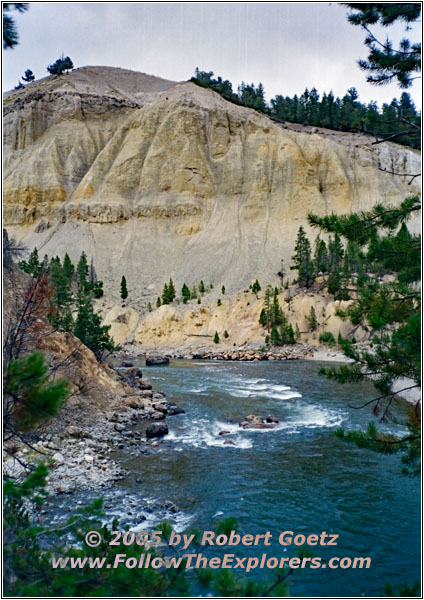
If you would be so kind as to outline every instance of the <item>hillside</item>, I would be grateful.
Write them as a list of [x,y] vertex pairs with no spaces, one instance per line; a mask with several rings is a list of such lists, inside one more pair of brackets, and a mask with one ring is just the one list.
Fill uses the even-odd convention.
[[37,246],[41,256],[69,253],[75,263],[83,249],[94,261],[98,277],[104,281],[108,303],[118,301],[120,277],[125,273],[130,293],[129,304],[144,311],[148,301],[154,302],[171,275],[179,289],[184,281],[191,286],[203,279],[220,288],[224,283],[229,294],[241,292],[258,276],[263,283],[277,283],[282,258],[287,271],[298,226],[305,223],[307,213],[347,212],[371,208],[377,201],[396,203],[419,190],[418,181],[381,172],[381,168],[403,173],[419,173],[419,152],[390,143],[372,145],[372,138],[308,127],[276,124],[253,110],[231,104],[212,91],[187,83],[176,83],[122,69],[103,67],[83,67],[59,78],[47,78],[28,85],[26,89],[4,95],[4,218],[7,229],[30,248]]

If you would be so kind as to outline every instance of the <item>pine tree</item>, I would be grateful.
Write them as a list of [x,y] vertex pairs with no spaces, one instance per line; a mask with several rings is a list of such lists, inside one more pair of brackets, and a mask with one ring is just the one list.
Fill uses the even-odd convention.
[[273,301],[271,309],[271,324],[277,326],[281,324],[283,320],[283,312],[279,304],[278,297],[278,289],[274,287],[273,297]]
[[26,272],[33,276],[33,277],[37,277],[39,273],[40,269],[40,266],[38,253],[38,249],[35,247],[31,253],[27,264],[27,268]]
[[58,257],[57,260],[53,260],[50,265],[49,273],[53,288],[53,294],[51,299],[52,309],[50,319],[54,326],[60,331],[72,331],[73,327],[72,306],[73,300],[71,283],[66,275],[65,270],[62,266]]
[[32,71],[33,70],[27,69],[25,72],[24,76],[22,76],[22,80],[29,83],[30,82],[35,80],[35,77]]
[[199,292],[201,293],[205,293],[205,286],[203,280],[201,280],[199,286]]
[[[342,347],[344,353],[352,362],[338,369],[327,369],[322,372],[339,383],[358,383],[372,373],[374,386],[378,389],[378,398],[375,402],[375,412],[381,414],[383,421],[389,417],[389,408],[394,395],[393,383],[404,377],[413,381],[407,388],[421,387],[421,299],[417,283],[420,279],[420,268],[421,237],[406,235],[402,225],[415,212],[422,209],[418,197],[409,197],[397,207],[378,205],[368,212],[338,216],[321,217],[309,215],[309,223],[332,233],[337,232],[348,240],[353,240],[367,251],[367,260],[378,258],[384,266],[393,265],[392,281],[382,281],[371,275],[358,287],[358,300],[351,304],[342,315],[354,323],[372,328],[374,333],[372,350],[359,350],[348,340],[343,340]],[[419,404],[408,422],[409,434],[391,440],[376,431],[351,435],[340,432],[340,436],[377,450],[387,452],[389,448],[407,452],[403,458],[405,472],[419,474],[420,447]]]
[[73,264],[68,254],[69,253],[66,253],[63,260],[63,268],[64,274],[70,283],[72,281],[75,269]]
[[48,418],[57,414],[59,408],[70,392],[70,387],[67,381],[61,379],[51,380],[49,376],[49,368],[44,355],[40,352],[36,351],[16,359],[11,359],[7,364],[4,383],[4,395],[7,402],[8,410],[4,422],[4,432],[7,438],[15,433],[15,427],[23,431],[33,429]]
[[220,340],[219,337],[219,335],[217,331],[216,330],[214,336],[213,340],[215,344],[218,344]]
[[341,280],[340,269],[337,264],[333,269],[328,278],[327,287],[328,285],[328,293],[334,295],[334,296],[338,295],[341,289]]
[[126,279],[124,275],[123,275],[121,279],[120,290],[120,295],[123,301],[125,301],[128,296],[128,292]]
[[77,275],[78,283],[80,284],[84,284],[88,283],[88,279],[89,269],[88,264],[87,257],[84,251],[81,254],[77,267]]
[[257,278],[256,281],[252,284],[252,288],[253,294],[254,292],[257,297],[257,293],[261,290],[261,287]]
[[268,322],[267,316],[265,308],[262,308],[259,319],[259,324],[260,324],[264,327],[266,327]]
[[176,296],[176,292],[174,284],[172,278],[170,278],[168,286],[168,293],[169,303],[172,303],[174,300]]
[[190,291],[187,285],[184,283],[182,287],[182,291],[183,303],[186,304],[190,298]]
[[148,302],[147,307],[148,312],[152,312],[153,308],[152,310],[152,306],[151,302]]
[[314,262],[315,270],[317,274],[322,273],[326,273],[328,270],[328,256],[327,247],[325,241],[318,236],[315,242],[314,257]]
[[264,299],[264,306],[263,310],[265,311],[266,321],[266,327],[269,334],[271,326],[272,322],[272,311],[271,298],[273,293],[272,288],[269,284],[265,290]]
[[157,308],[159,308],[161,305],[161,299],[162,298],[158,297],[156,303]]
[[170,302],[169,295],[169,291],[168,284],[165,283],[164,286],[162,294],[162,304],[169,304]]
[[294,250],[295,252],[292,258],[294,262],[293,266],[289,267],[293,270],[296,269],[298,272],[298,281],[299,285],[303,285],[308,288],[311,286],[315,278],[314,275],[314,268],[311,256],[311,245],[302,226],[300,226],[298,232]]
[[279,335],[277,327],[274,325],[273,324],[271,331],[270,337],[270,341],[272,345],[279,345],[281,342],[280,335]]
[[225,286],[223,285],[221,289],[222,294],[225,295]]
[[379,25],[385,27],[393,25],[397,20],[408,26],[420,19],[421,11],[421,3],[404,3],[343,3],[354,11],[348,17],[349,22],[354,25],[363,27],[366,32],[365,44],[368,48],[369,54],[367,60],[358,60],[359,68],[368,73],[366,81],[378,85],[383,85],[396,80],[400,87],[406,88],[412,85],[412,81],[416,78],[415,74],[421,71],[421,43],[411,43],[407,38],[403,37],[399,45],[399,50],[393,49],[393,44],[387,37],[385,41],[380,42],[369,29],[370,25]]
[[81,281],[78,287],[77,302],[77,314],[74,327],[74,333],[88,348],[92,350],[96,357],[99,361],[103,360],[105,355],[117,349],[109,335],[110,325],[106,326],[101,326],[101,318],[99,314],[94,312],[92,301],[92,291],[87,287],[86,282]]
[[308,317],[309,330],[314,331],[317,329],[318,325],[315,309],[312,305]]

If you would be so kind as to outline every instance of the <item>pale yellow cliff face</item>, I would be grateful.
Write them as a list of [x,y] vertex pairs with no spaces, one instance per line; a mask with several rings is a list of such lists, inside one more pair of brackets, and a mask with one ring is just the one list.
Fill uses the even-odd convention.
[[[418,181],[382,173],[383,168],[409,173],[419,173],[419,153],[390,143],[373,146],[371,138],[308,128],[277,125],[251,110],[228,103],[214,93],[189,83],[178,84],[118,69],[86,67],[55,81],[45,80],[21,93],[8,95],[5,104],[4,225],[30,248],[37,246],[41,255],[69,254],[76,261],[82,250],[93,257],[98,277],[104,280],[106,296],[118,302],[120,277],[125,273],[130,295],[127,302],[143,312],[149,300],[153,304],[171,275],[179,292],[184,281],[190,286],[202,280],[225,286],[230,294],[242,291],[257,277],[264,283],[277,284],[282,258],[288,273],[295,238],[309,211],[321,214],[368,209],[377,202],[398,203],[406,196],[418,192]],[[318,233],[306,227],[312,241]]]

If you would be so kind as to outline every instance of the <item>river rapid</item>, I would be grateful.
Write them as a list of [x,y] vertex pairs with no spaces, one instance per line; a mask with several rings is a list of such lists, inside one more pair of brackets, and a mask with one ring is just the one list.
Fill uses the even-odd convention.
[[[114,456],[128,472],[128,476],[103,494],[108,516],[118,516],[122,525],[129,522],[134,530],[148,529],[167,517],[180,532],[188,528],[209,529],[222,518],[237,517],[239,534],[261,534],[270,531],[273,536],[271,546],[209,549],[210,556],[234,551],[239,556],[261,555],[264,551],[270,556],[295,556],[299,548],[279,546],[278,535],[287,530],[306,535],[325,532],[339,535],[337,547],[311,547],[315,555],[327,560],[334,556],[371,557],[370,569],[299,569],[289,579],[291,595],[318,596],[380,595],[387,580],[396,586],[418,580],[420,571],[420,481],[400,475],[400,456],[383,456],[347,443],[334,436],[338,427],[353,429],[364,428],[373,417],[370,408],[356,409],[377,394],[372,385],[338,385],[316,374],[322,363],[299,361],[241,363],[178,360],[165,367],[147,367],[134,361],[152,382],[155,390],[163,392],[185,410],[185,414],[166,418],[170,432],[148,456],[131,456],[115,452]],[[237,424],[250,414],[275,416],[280,422],[273,430],[244,430]],[[394,401],[392,413],[399,423],[406,419],[406,403]],[[396,433],[407,431],[402,424],[390,422],[381,427]],[[272,577],[273,570],[250,572],[250,577]]]

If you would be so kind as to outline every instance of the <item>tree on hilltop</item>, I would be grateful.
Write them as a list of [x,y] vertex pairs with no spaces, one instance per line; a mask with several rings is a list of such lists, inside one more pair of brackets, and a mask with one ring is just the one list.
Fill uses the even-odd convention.
[[35,80],[35,77],[32,71],[33,70],[27,69],[22,77],[22,80],[29,83],[30,82]]
[[62,56],[56,60],[53,64],[47,66],[47,71],[52,75],[60,76],[66,71],[72,70],[74,67],[73,63],[69,56],[65,57],[62,53]]

